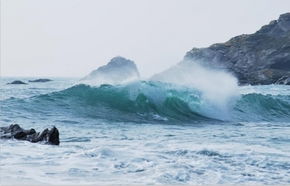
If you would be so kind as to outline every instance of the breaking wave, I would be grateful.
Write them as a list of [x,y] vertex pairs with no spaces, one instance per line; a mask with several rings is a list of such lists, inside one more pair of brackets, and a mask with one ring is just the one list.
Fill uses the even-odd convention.
[[96,87],[83,84],[76,85],[65,90],[37,96],[26,99],[9,99],[4,102],[14,102],[13,106],[12,110],[20,109],[34,113],[32,112],[70,113],[78,117],[86,117],[95,118],[118,121],[147,122],[176,122],[180,121],[185,122],[209,120],[232,121],[270,121],[274,120],[285,121],[289,121],[290,117],[290,95],[265,95],[257,93],[250,93],[242,95],[229,97],[223,104],[208,98],[205,93],[196,89],[174,84],[149,81],[141,81],[123,85],[103,85]]

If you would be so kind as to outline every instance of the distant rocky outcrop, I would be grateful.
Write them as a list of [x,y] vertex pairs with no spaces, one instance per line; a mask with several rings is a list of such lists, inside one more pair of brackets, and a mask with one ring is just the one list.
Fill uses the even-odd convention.
[[29,82],[33,82],[40,83],[38,82],[42,83],[52,81],[51,79],[36,79],[34,80],[29,80]]
[[59,145],[59,132],[57,128],[55,127],[49,130],[50,129],[46,129],[42,132],[37,132],[33,129],[26,130],[22,128],[17,124],[13,124],[7,127],[0,127],[0,139],[12,139],[23,140],[28,141],[33,143],[40,142],[45,142],[46,144],[55,145]]
[[102,66],[97,69],[93,71],[88,75],[81,80],[87,80],[98,84],[117,84],[126,82],[139,79],[140,76],[137,68],[134,62],[125,58],[121,57],[115,57],[106,65]]
[[24,82],[19,80],[14,80],[16,81],[13,81],[9,83],[6,84],[10,84],[17,85],[24,84],[28,84]]
[[183,61],[190,61],[202,64],[204,66],[215,68],[221,68],[231,72],[238,78],[240,84],[250,84],[254,85],[261,84],[290,84],[290,13],[280,15],[278,20],[271,21],[269,24],[264,26],[254,34],[246,34],[235,37],[224,43],[214,44],[207,48],[194,48],[186,54]]

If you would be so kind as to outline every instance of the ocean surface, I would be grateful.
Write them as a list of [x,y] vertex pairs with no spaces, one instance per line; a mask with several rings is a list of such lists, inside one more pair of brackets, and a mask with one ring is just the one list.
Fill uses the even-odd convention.
[[290,184],[290,86],[275,85],[261,86],[248,86],[238,87],[235,96],[224,97],[219,99],[219,94],[215,97],[197,89],[168,83],[145,81],[134,82],[121,85],[107,85],[95,86],[83,84],[78,79],[52,78],[54,81],[43,83],[30,83],[26,85],[5,85],[15,79],[26,80],[36,78],[1,78],[0,113],[0,126],[7,126],[13,123],[17,123],[24,128],[33,128],[40,132],[48,127],[55,126],[60,130],[60,145],[56,146],[12,140],[0,140],[1,145],[0,154],[0,183],[5,184],[21,183],[28,184],[48,183],[53,184],[82,184],[86,183],[107,184],[258,184]]

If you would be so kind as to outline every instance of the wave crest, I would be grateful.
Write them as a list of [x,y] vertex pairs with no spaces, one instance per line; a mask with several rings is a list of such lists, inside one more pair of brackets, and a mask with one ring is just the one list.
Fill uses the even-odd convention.
[[228,101],[221,105],[208,99],[203,92],[196,89],[174,84],[148,81],[142,81],[123,85],[102,85],[98,87],[94,87],[84,84],[80,84],[58,92],[32,97],[28,99],[15,99],[5,100],[10,110],[15,110],[19,109],[32,113],[36,112],[42,114],[48,111],[53,111],[53,113],[70,113],[75,116],[80,117],[86,117],[110,120],[119,121],[144,122],[185,122],[208,120],[237,121],[289,121],[290,117],[290,95],[266,95],[255,93],[251,93],[232,98],[227,99]]

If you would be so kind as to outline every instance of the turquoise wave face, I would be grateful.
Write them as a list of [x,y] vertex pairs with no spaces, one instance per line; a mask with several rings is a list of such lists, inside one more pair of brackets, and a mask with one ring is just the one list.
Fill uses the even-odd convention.
[[[157,121],[161,122],[172,121],[181,121],[208,120],[210,118],[200,113],[200,93],[197,91],[189,90],[185,88],[181,89],[174,89],[172,85],[160,83],[146,82],[140,82],[123,86],[119,86],[103,85],[99,87],[92,87],[88,85],[81,84],[62,91],[35,97],[29,100],[33,102],[46,102],[46,105],[52,105],[65,108],[83,116],[93,117],[112,120],[129,121],[140,121],[144,122],[149,121]],[[186,101],[190,100],[190,104]]]
[[55,113],[73,114],[71,116],[97,118],[118,121],[147,122],[184,122],[216,120],[253,121],[277,121],[289,121],[290,117],[290,96],[286,95],[265,95],[253,93],[235,97],[229,97],[226,102],[217,104],[212,100],[207,99],[203,92],[196,90],[196,89],[158,82],[147,82],[143,81],[119,86],[104,85],[97,87],[81,84],[58,92],[32,97],[28,99],[10,99],[3,101],[4,105],[9,106],[4,108],[14,110],[21,109],[21,112],[38,113],[44,113],[48,115]]
[[234,108],[234,112],[233,113],[234,117],[238,120],[249,121],[262,121],[260,120],[269,121],[273,120],[286,121],[290,122],[290,95],[271,95],[269,94],[265,95],[257,93],[252,93],[244,95],[237,102]]

